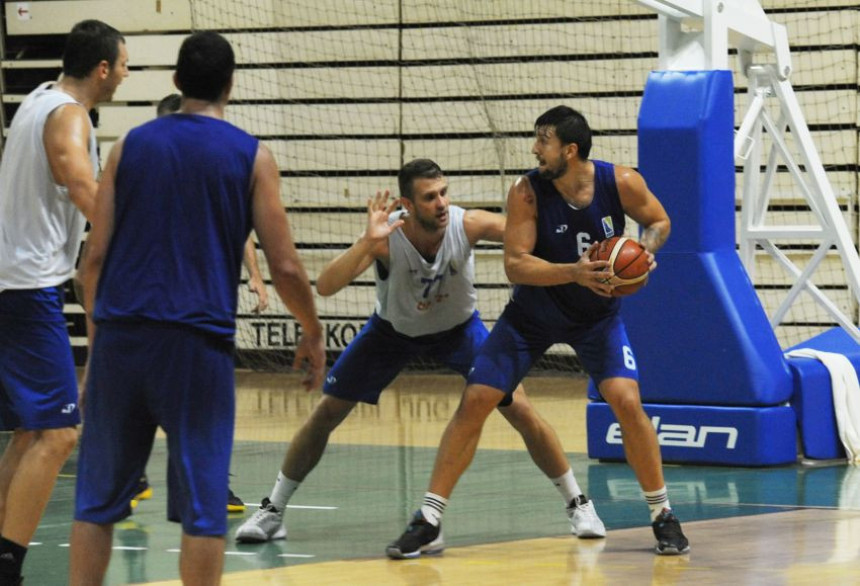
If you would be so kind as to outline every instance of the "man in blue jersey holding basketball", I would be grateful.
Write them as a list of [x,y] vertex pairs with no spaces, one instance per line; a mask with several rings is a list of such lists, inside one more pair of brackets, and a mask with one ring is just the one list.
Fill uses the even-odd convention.
[[[540,166],[518,179],[510,189],[507,203],[508,215],[504,241],[506,273],[515,286],[512,298],[475,359],[460,405],[443,435],[428,490],[447,499],[473,458],[485,420],[502,398],[510,395],[535,362],[554,343],[570,344],[620,423],[626,457],[636,475],[650,509],[657,554],[672,555],[687,553],[690,547],[670,506],[663,476],[662,463],[656,432],[641,405],[636,361],[619,312],[621,302],[611,295],[613,287],[607,261],[590,261],[590,254],[600,240],[624,233],[626,214],[642,227],[640,242],[647,250],[654,270],[653,254],[664,244],[670,232],[670,219],[639,173],[633,169],[587,158],[591,148],[591,130],[581,113],[560,105],[542,114],[535,123],[534,153]],[[391,558],[409,557],[440,534],[439,516],[427,520],[419,511],[402,536],[386,548]]]
[[322,381],[325,365],[323,339],[310,284],[293,243],[279,191],[280,176],[272,153],[256,139],[222,119],[232,86],[235,58],[231,45],[215,32],[199,32],[187,37],[180,48],[174,80],[183,95],[180,113],[155,119],[132,130],[112,148],[97,192],[95,216],[82,275],[86,308],[94,321],[87,386],[86,418],[78,462],[75,515],[71,539],[70,584],[101,584],[110,559],[113,525],[131,513],[130,502],[146,464],[158,426],[166,431],[168,451],[168,519],[182,523],[180,573],[184,583],[219,584],[224,554],[228,476],[234,424],[234,349],[235,319],[243,249],[251,229],[255,229],[269,265],[275,289],[304,330],[296,349],[295,366],[308,365],[304,386],[315,389]]

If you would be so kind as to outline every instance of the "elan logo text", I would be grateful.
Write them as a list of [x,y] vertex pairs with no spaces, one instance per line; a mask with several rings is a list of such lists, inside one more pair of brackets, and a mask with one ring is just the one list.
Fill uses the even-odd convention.
[[[725,448],[731,450],[735,449],[738,436],[738,429],[734,427],[710,426],[701,426],[678,424],[661,424],[660,416],[654,416],[651,420],[654,427],[657,432],[658,441],[661,446],[670,446],[692,448],[703,448],[710,437],[715,441],[725,440]],[[606,441],[609,444],[621,445],[623,440],[619,423],[614,423],[607,428]]]

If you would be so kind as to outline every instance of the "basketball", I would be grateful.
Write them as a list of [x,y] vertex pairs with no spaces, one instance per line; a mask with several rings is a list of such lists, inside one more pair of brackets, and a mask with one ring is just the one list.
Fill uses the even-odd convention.
[[616,297],[626,296],[636,292],[647,283],[649,272],[649,263],[645,248],[639,242],[627,237],[612,237],[599,243],[598,247],[593,251],[590,257],[592,261],[603,260],[610,262],[609,269],[614,275],[609,282],[615,285],[612,295]]

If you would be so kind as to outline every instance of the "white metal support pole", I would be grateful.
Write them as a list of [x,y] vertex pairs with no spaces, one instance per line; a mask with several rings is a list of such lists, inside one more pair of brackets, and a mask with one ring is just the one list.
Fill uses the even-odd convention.
[[725,15],[726,0],[703,0],[703,10],[706,69],[713,70],[722,70],[729,69],[728,62],[728,30]]
[[[658,13],[660,33],[659,67],[666,70],[727,69],[730,32],[742,70],[749,80],[747,111],[735,138],[735,156],[744,160],[743,195],[739,236],[740,257],[749,274],[754,275],[756,248],[761,247],[796,281],[772,318],[777,326],[803,290],[808,293],[859,343],[860,331],[856,324],[857,303],[860,299],[860,259],[789,80],[792,66],[786,27],[768,19],[757,0],[636,0]],[[767,225],[766,220],[778,160],[786,165],[819,225]],[[810,280],[832,246],[838,250],[855,303],[848,316]],[[820,243],[803,270],[798,269],[774,242],[781,239],[816,240]],[[771,142],[764,178],[761,171],[764,131]],[[765,106],[770,97],[778,101],[780,114],[775,122]],[[789,146],[789,136],[800,152],[802,166],[794,161]]]

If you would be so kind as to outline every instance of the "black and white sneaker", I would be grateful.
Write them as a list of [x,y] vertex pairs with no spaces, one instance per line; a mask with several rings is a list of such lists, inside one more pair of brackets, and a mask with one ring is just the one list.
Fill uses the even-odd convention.
[[670,509],[664,509],[652,524],[652,528],[657,541],[655,549],[656,554],[661,555],[679,555],[688,553],[690,549],[688,540],[683,533],[681,529],[680,523]]
[[606,536],[606,530],[604,525],[597,513],[592,502],[584,495],[580,495],[573,499],[566,510],[571,526],[571,533],[581,538],[602,538]]
[[287,531],[283,524],[283,511],[277,509],[268,498],[264,498],[258,510],[237,529],[235,536],[236,541],[242,543],[258,543],[287,538]]
[[427,522],[419,509],[414,515],[412,520],[402,535],[394,542],[388,545],[386,549],[387,556],[392,559],[413,559],[423,555],[433,555],[442,553],[444,549],[444,542],[440,526],[435,526]]

